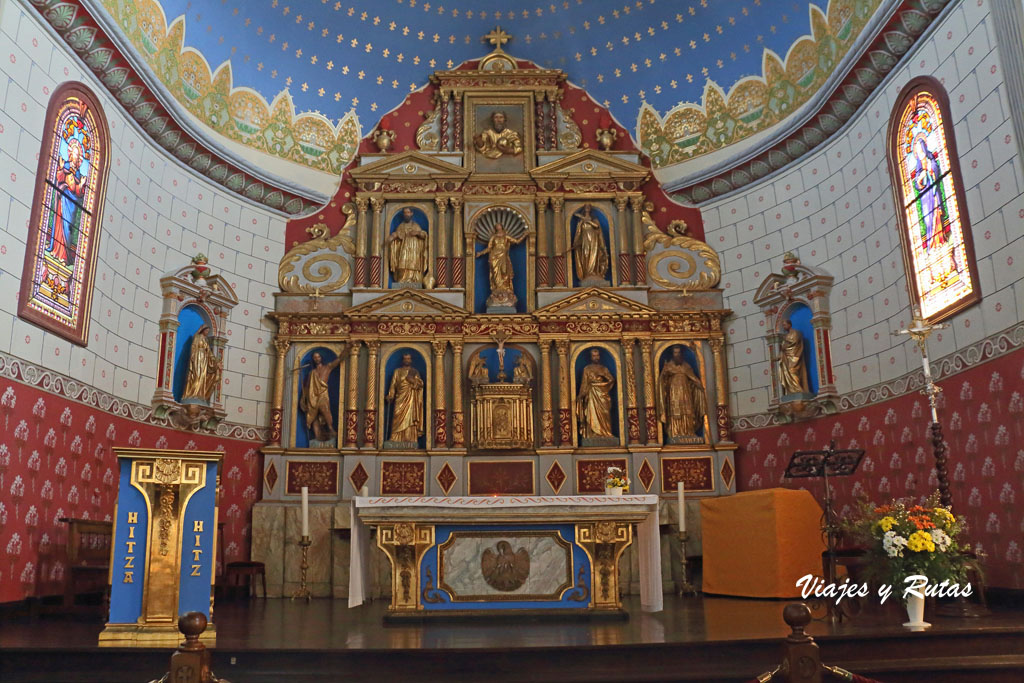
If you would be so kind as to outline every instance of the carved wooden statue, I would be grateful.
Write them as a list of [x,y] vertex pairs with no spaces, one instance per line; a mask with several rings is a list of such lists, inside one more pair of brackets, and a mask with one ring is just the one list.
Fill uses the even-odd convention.
[[337,433],[333,426],[334,422],[329,393],[328,382],[331,372],[341,364],[341,354],[333,361],[325,365],[319,352],[313,352],[312,357],[312,366],[302,389],[299,406],[305,417],[305,423],[311,439],[322,443],[330,441]]
[[389,390],[384,400],[392,404],[390,434],[390,441],[399,444],[416,444],[424,432],[423,418],[424,382],[419,373],[412,365],[412,354],[404,353],[402,359],[402,364],[393,373]]
[[208,339],[209,326],[204,324],[197,331],[193,337],[189,362],[186,384],[182,394],[182,402],[197,401],[208,405],[211,395],[220,383],[222,370],[221,361],[211,349]]
[[600,352],[597,348],[590,350],[591,362],[584,367],[576,401],[577,417],[579,423],[582,445],[609,445],[616,442],[612,426],[611,401],[611,392],[616,380],[610,370],[601,363]]
[[807,369],[803,356],[804,345],[803,338],[799,330],[795,329],[789,320],[784,320],[782,325],[785,333],[781,343],[780,378],[783,390],[781,394],[809,393],[809,388],[807,376]]
[[704,389],[700,381],[684,358],[681,347],[675,346],[672,352],[672,356],[664,365],[659,376],[658,384],[657,405],[659,421],[665,426],[668,443],[675,443],[696,436],[697,429],[702,425],[707,409]]

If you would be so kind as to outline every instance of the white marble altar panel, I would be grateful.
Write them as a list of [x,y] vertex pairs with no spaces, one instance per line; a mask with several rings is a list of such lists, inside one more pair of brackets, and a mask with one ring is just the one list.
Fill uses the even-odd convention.
[[[503,533],[486,531],[455,531],[439,550],[440,587],[451,594],[453,602],[487,598],[515,596],[524,599],[548,599],[557,601],[564,590],[572,586],[572,559],[570,544],[556,537],[559,532],[538,530]],[[502,541],[509,543],[513,554],[524,548],[529,559],[529,572],[522,585],[511,591],[500,590],[488,584],[482,570],[482,557],[486,550],[498,553],[497,545]]]

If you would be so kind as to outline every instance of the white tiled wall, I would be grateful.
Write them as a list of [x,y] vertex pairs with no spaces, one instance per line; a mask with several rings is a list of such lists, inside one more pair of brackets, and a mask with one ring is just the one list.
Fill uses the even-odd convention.
[[[157,367],[157,340],[161,303],[159,278],[186,264],[197,251],[208,254],[212,268],[226,277],[241,301],[231,314],[224,377],[225,408],[232,423],[267,425],[271,330],[262,317],[273,305],[277,265],[283,253],[285,219],[225,192],[174,162],[133,124],[92,74],[81,67],[66,46],[43,28],[35,11],[10,0],[0,2],[0,200],[0,351],[41,364],[124,399],[149,404],[154,390]],[[111,163],[103,215],[88,347],[80,348],[17,318],[17,301],[46,106],[53,88],[65,80],[82,80],[98,95],[109,123],[111,139]]]
[[930,351],[936,359],[1006,328],[1024,318],[1024,178],[1012,127],[988,0],[964,0],[949,13],[929,38],[918,43],[900,67],[843,132],[805,160],[770,179],[702,210],[707,241],[722,254],[726,305],[736,313],[727,326],[733,416],[751,415],[766,410],[769,396],[764,320],[752,298],[758,284],[771,272],[779,272],[784,251],[795,250],[804,263],[822,267],[834,275],[832,348],[838,392],[845,393],[896,378],[919,365],[918,354],[905,337],[893,338],[889,332],[907,326],[910,312],[885,150],[888,118],[901,89],[913,77],[927,73],[941,80],[949,94],[979,272],[983,302],[950,320],[951,327],[932,336]]

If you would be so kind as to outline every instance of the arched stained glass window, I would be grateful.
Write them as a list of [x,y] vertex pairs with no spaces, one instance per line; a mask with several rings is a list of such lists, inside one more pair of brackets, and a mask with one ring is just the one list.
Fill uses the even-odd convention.
[[105,118],[91,91],[80,83],[64,83],[55,90],[48,106],[36,180],[19,301],[19,316],[78,344],[85,345],[87,340],[100,223],[105,185],[109,163],[109,135]]
[[980,300],[977,272],[947,96],[940,83],[929,76],[912,79],[904,89],[893,111],[889,128],[889,157],[890,173],[895,189],[905,264],[911,297],[921,317],[930,322],[941,320]]

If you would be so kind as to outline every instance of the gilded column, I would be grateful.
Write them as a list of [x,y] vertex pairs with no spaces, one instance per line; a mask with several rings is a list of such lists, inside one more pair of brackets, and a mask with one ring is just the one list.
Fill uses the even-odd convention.
[[554,425],[552,407],[552,396],[553,390],[551,373],[550,340],[541,339],[539,343],[541,358],[541,375],[542,421],[542,447],[554,447]]
[[453,448],[463,448],[465,444],[464,432],[463,395],[463,386],[464,380],[462,372],[463,364],[463,341],[451,341],[453,352],[453,368],[452,389],[453,399],[451,431]]
[[634,257],[634,284],[641,285],[646,285],[646,260],[643,245],[642,222],[642,212],[644,200],[644,196],[638,193],[630,195],[629,199],[633,213],[633,240],[635,248]]
[[434,380],[434,448],[447,448],[447,415],[445,397],[446,386],[444,368],[444,358],[447,346],[447,340],[431,341],[434,354],[434,366],[433,370]]
[[654,359],[652,355],[653,341],[649,339],[639,339],[641,348],[644,371],[645,417],[647,445],[656,445],[659,441],[659,434],[655,403]]
[[370,253],[369,262],[369,273],[368,282],[369,286],[380,287],[382,280],[381,244],[384,238],[383,221],[383,211],[385,203],[383,197],[372,197],[371,201],[374,215],[372,233],[369,238]]
[[367,216],[367,212],[369,201],[366,197],[356,197],[355,202],[357,210],[356,252],[355,263],[354,286],[361,287],[367,285]]
[[280,446],[282,435],[283,405],[283,396],[285,376],[285,357],[291,341],[286,338],[275,338],[274,343],[277,354],[276,360],[271,422],[270,446]]
[[364,447],[377,448],[378,382],[380,371],[378,364],[378,357],[380,346],[380,340],[370,340],[366,342],[368,350],[368,360],[366,376],[366,402],[364,428]]
[[549,249],[548,233],[546,222],[546,216],[548,197],[535,197],[537,216],[537,231],[538,247],[536,276],[537,286],[551,286],[549,264],[550,258],[548,253]]
[[436,236],[434,240],[436,246],[435,271],[436,287],[443,288],[449,287],[449,267],[447,239],[449,232],[447,221],[447,207],[448,201],[446,197],[439,195],[434,197],[437,209]]
[[463,256],[463,221],[462,216],[463,200],[461,196],[451,196],[449,200],[453,212],[451,225],[452,243],[453,250],[451,274],[451,286],[455,288],[465,288],[465,262]]
[[450,123],[449,102],[451,94],[448,90],[441,93],[440,99],[442,111],[441,116],[441,151],[449,151],[450,127]]
[[460,93],[453,93],[454,109],[454,123],[453,146],[456,151],[463,150],[463,105]]
[[628,338],[621,341],[624,353],[628,430],[628,444],[640,444],[640,422],[637,401],[634,354],[635,339]]
[[566,233],[563,221],[564,197],[560,196],[555,196],[550,199],[554,214],[553,221],[555,253],[554,262],[554,279],[557,286],[567,287],[572,278],[568,275],[571,271],[571,254],[568,247]]
[[360,340],[352,340],[348,349],[349,357],[347,363],[347,396],[344,426],[343,447],[358,448],[358,413],[359,357],[361,346]]
[[569,340],[557,340],[555,343],[559,361],[559,445],[571,447],[572,443],[572,431],[570,401],[569,359]]
[[618,258],[618,267],[619,283],[623,285],[629,284],[636,281],[632,276],[633,266],[629,243],[630,230],[627,225],[627,217],[626,210],[629,200],[628,196],[624,194],[618,194],[614,199],[617,212],[617,228],[619,253]]
[[724,340],[719,338],[711,338],[710,343],[713,356],[716,378],[716,418],[718,429],[719,441],[731,441],[729,426],[730,419],[728,409],[728,397],[726,383],[726,371],[724,355]]

